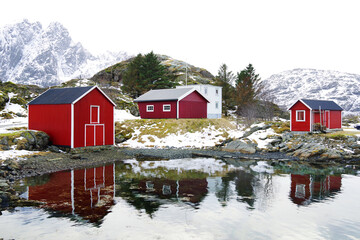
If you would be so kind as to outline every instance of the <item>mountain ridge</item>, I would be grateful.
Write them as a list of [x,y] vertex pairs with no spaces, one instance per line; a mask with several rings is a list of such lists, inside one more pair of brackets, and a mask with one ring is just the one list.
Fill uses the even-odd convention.
[[44,29],[40,22],[31,23],[26,19],[22,22],[5,26],[0,29],[0,79],[3,81],[11,81],[15,83],[28,84],[35,84],[44,87],[57,85],[63,82],[79,76],[86,77],[90,77],[97,72],[106,67],[129,57],[124,52],[114,53],[108,52],[101,55],[93,55],[78,42],[73,41],[67,29],[61,24],[57,22],[52,22]]
[[302,98],[311,99],[332,100],[339,104],[343,108],[345,113],[360,113],[360,75],[330,70],[322,70],[307,68],[295,68],[297,69],[289,70],[276,74],[275,74],[264,80],[264,84],[267,86],[267,90],[275,97],[275,103],[279,105],[287,108],[297,100]]

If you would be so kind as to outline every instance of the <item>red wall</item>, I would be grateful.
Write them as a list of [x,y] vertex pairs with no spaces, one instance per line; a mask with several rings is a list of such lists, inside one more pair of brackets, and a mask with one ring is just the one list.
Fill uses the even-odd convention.
[[[299,101],[290,109],[291,111],[291,131],[310,131],[310,111],[304,104]],[[296,119],[296,111],[298,110],[305,110],[305,122],[297,122]]]
[[[145,119],[150,118],[148,119],[161,118],[177,118],[177,101],[158,101],[156,102],[138,102],[138,104],[140,115],[141,118]],[[164,103],[166,105],[170,104],[171,106],[171,111],[169,112],[163,112],[163,107]],[[154,105],[154,112],[148,112],[146,111],[147,105]]]
[[[113,106],[106,98],[98,89],[94,89],[80,100],[74,104],[74,147],[81,147],[85,146],[85,124],[90,124],[90,105],[100,106],[100,115],[99,124],[104,124],[105,128],[105,139],[102,134],[100,135],[96,134],[96,145],[101,145],[103,138],[105,145],[114,145],[114,115]],[[102,126],[98,125],[95,128],[98,129],[98,133],[102,130]],[[94,129],[94,126],[88,126],[88,128]],[[92,140],[87,139],[88,144]],[[88,137],[90,136],[88,133]]]
[[194,91],[186,97],[179,101],[179,118],[207,118],[207,102],[198,92]]
[[28,128],[31,130],[38,130],[46,132],[50,137],[50,139],[54,145],[67,146],[71,146],[71,104],[60,104],[58,105],[29,105],[28,108]]
[[330,114],[330,128],[333,129],[341,128],[342,126],[341,127],[342,120],[341,111],[331,111]]

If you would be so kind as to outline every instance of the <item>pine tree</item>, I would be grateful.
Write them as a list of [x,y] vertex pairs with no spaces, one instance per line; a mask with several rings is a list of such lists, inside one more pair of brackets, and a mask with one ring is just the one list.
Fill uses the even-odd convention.
[[143,90],[141,85],[140,70],[143,64],[143,56],[139,53],[128,65],[127,69],[124,74],[123,79],[123,83],[122,90],[127,93],[133,98],[135,98],[139,96]]
[[139,54],[130,62],[126,71],[123,78],[123,85],[122,90],[127,93],[132,97],[135,98],[148,91],[152,89],[158,89],[171,88],[176,85],[174,81],[175,77],[169,72],[166,66],[162,65],[156,55],[152,52],[151,52],[143,56]]
[[232,84],[235,79],[235,78],[234,74],[230,71],[228,71],[228,68],[226,64],[222,64],[218,70],[218,74],[215,79],[215,85],[223,87],[222,88],[222,99],[223,113],[224,113],[226,117],[228,114],[228,110],[233,109],[235,104],[234,103],[234,94],[235,90]]
[[255,73],[255,69],[253,67],[250,63],[246,68],[239,73],[237,73],[236,82],[236,97],[237,113],[240,115],[251,108],[253,108],[263,88],[261,82],[259,75]]

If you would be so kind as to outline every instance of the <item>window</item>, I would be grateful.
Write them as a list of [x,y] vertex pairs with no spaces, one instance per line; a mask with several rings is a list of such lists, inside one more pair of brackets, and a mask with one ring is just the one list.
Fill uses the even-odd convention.
[[217,89],[215,91],[217,96],[219,94],[219,90]]
[[303,122],[305,121],[305,110],[297,110],[296,113],[296,121]]
[[147,105],[146,108],[147,106],[146,111],[149,112],[154,112],[154,105]]
[[99,123],[100,107],[101,106],[97,106],[91,105],[90,108],[90,123]]
[[205,90],[205,92],[206,96],[208,92],[207,90],[208,90],[206,86],[204,90]]
[[219,102],[215,102],[215,108],[218,109],[219,107]]
[[169,104],[165,105],[164,103],[163,108],[163,112],[170,112],[171,110],[171,105]]

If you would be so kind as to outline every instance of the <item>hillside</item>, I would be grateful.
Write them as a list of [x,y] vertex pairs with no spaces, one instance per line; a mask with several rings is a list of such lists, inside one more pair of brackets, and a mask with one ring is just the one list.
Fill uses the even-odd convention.
[[[203,68],[196,67],[183,61],[177,60],[165,55],[157,55],[162,64],[167,67],[169,71],[175,75],[176,77],[175,81],[182,85],[186,85],[186,71],[187,73],[187,83],[190,84],[210,84],[214,83],[214,76],[210,72]],[[91,79],[98,82],[121,82],[123,75],[126,70],[129,63],[133,58],[127,60],[119,62],[95,74]]]
[[345,113],[349,113],[360,114],[360,75],[327,70],[305,69],[295,69],[273,75],[264,81],[270,91],[276,98],[275,103],[281,106],[288,107],[297,100],[302,98],[315,99],[333,100],[339,104],[345,111]]

